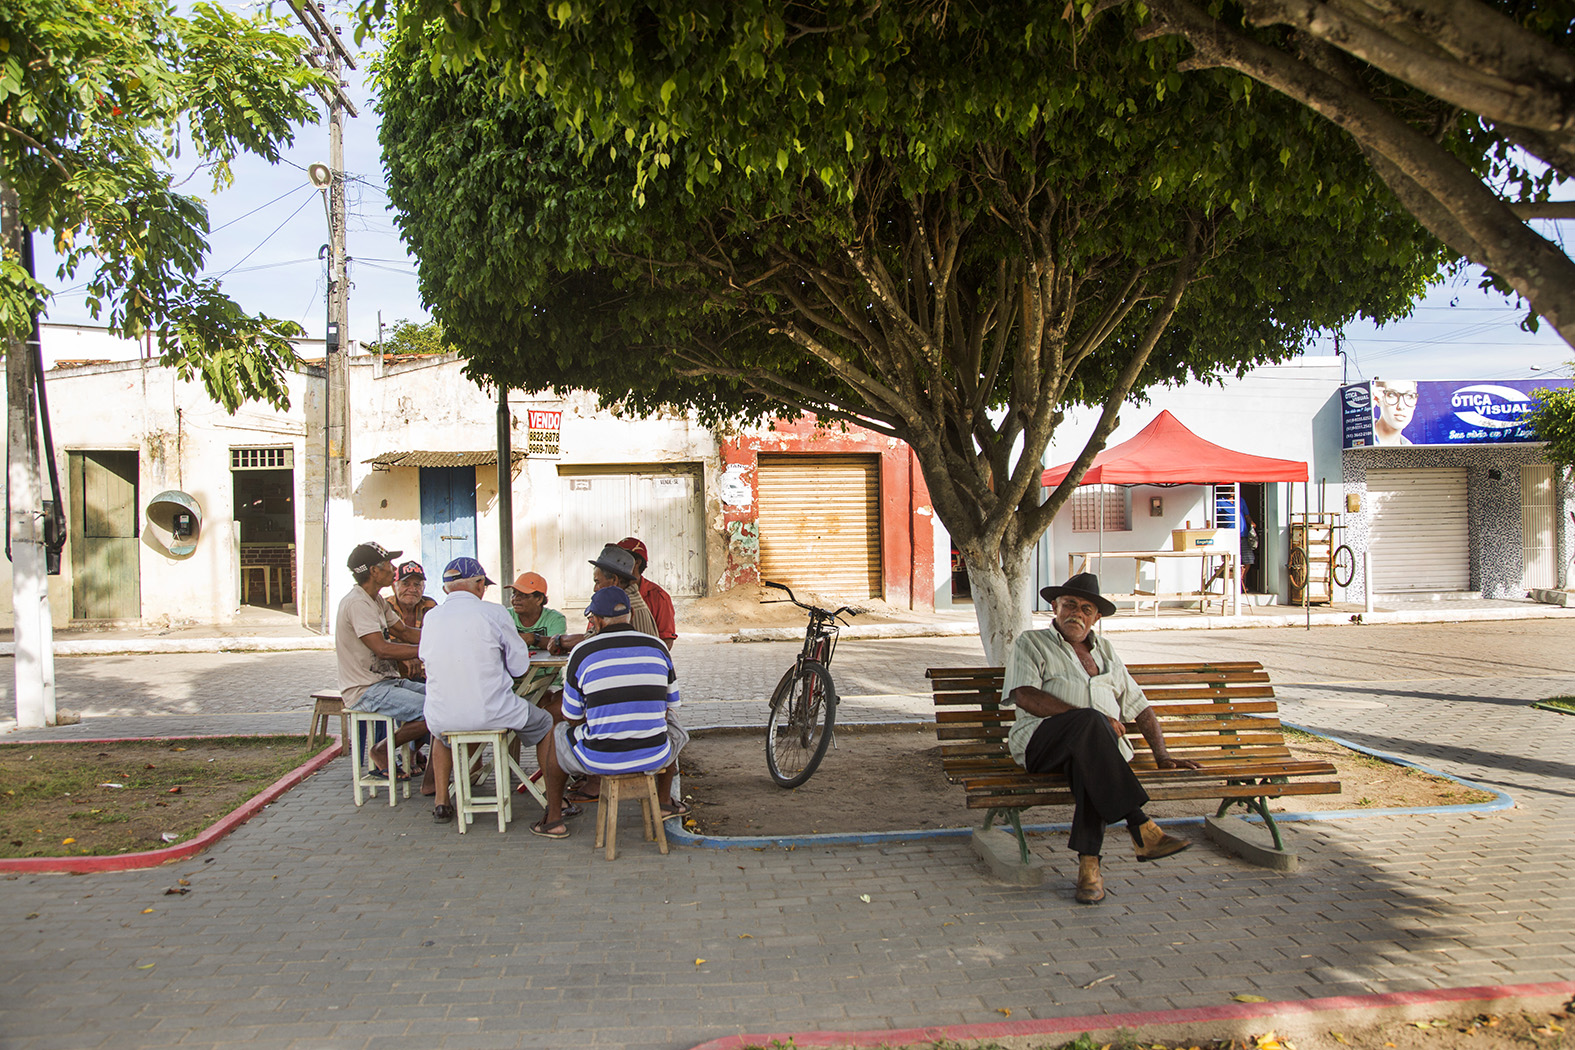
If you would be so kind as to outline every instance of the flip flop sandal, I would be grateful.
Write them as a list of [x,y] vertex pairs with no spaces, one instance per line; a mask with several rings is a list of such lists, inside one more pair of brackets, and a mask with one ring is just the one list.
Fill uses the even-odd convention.
[[[364,772],[364,776],[371,779],[388,780],[388,771],[373,767]],[[410,779],[409,774],[399,772],[396,778],[397,781],[406,781]]]
[[[570,832],[561,821],[553,825],[548,825],[545,819],[531,825],[530,829],[533,834],[552,839],[565,839],[570,837]],[[556,828],[561,830],[552,830]]]
[[572,803],[566,803],[562,806],[561,813],[562,819],[566,820],[580,815],[584,812],[580,805]]
[[438,804],[434,806],[433,814],[433,818],[436,823],[447,823],[454,820],[456,813],[454,806],[447,804]]
[[581,790],[576,788],[566,792],[564,797],[566,802],[577,803],[594,803],[599,802],[599,795],[594,795],[588,794]]
[[663,816],[663,820],[683,817],[688,816],[693,809],[687,804],[681,801],[667,806],[662,806]]

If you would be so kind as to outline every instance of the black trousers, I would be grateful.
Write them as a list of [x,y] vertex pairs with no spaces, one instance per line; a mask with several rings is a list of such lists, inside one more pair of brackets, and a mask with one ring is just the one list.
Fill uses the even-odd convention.
[[1025,767],[1029,772],[1067,775],[1075,803],[1069,847],[1079,854],[1100,855],[1106,826],[1124,820],[1134,825],[1146,819],[1141,809],[1150,799],[1119,750],[1117,739],[1108,719],[1093,709],[1075,709],[1046,718],[1035,730],[1025,751]]

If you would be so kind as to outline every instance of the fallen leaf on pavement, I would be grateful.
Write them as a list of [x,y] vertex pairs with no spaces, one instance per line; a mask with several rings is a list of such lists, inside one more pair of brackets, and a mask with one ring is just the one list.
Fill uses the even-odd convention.
[[150,907],[143,910],[142,914],[148,914],[153,913],[155,909]]
[[1010,1017],[1011,1013],[1012,1012],[1010,1008],[997,1008],[997,1012],[1001,1014],[1006,1017]]
[[179,784],[168,789],[167,793],[172,794],[182,794],[182,788]]
[[1268,1001],[1266,997],[1244,993],[1232,996],[1233,1001],[1248,1003],[1260,1003]]
[[700,966],[706,962],[706,960],[702,958],[697,958],[694,962],[695,966]]
[[191,892],[189,888],[178,886],[174,887],[169,887],[164,891],[165,895],[184,895]]

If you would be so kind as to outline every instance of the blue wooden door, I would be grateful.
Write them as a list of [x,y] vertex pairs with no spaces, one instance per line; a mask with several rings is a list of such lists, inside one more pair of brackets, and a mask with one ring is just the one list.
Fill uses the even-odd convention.
[[459,557],[477,557],[476,526],[475,467],[422,467],[420,472],[421,561],[427,573],[427,593],[441,599],[442,589],[441,572],[450,561]]

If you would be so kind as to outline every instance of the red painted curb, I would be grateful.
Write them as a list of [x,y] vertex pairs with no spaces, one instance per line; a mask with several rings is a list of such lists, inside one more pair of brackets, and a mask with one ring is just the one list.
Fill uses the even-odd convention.
[[691,1050],[740,1050],[752,1046],[770,1046],[774,1042],[797,1047],[837,1045],[872,1046],[917,1042],[1076,1033],[1171,1024],[1271,1017],[1334,1011],[1555,995],[1575,995],[1575,981],[1538,984],[1459,988],[1247,1004],[1233,1003],[1217,1006],[1115,1014],[1097,1014],[1016,1022],[1006,1021],[907,1029],[854,1032],[819,1031],[726,1036],[698,1044]]
[[[336,737],[331,746],[276,781],[189,841],[163,849],[106,856],[17,858],[0,860],[0,872],[81,874],[149,868],[188,858],[210,847],[293,787],[320,770],[341,753],[341,745]],[[145,738],[73,739],[61,741],[35,741],[39,743],[107,743],[154,740],[204,739],[200,737],[143,737]]]

